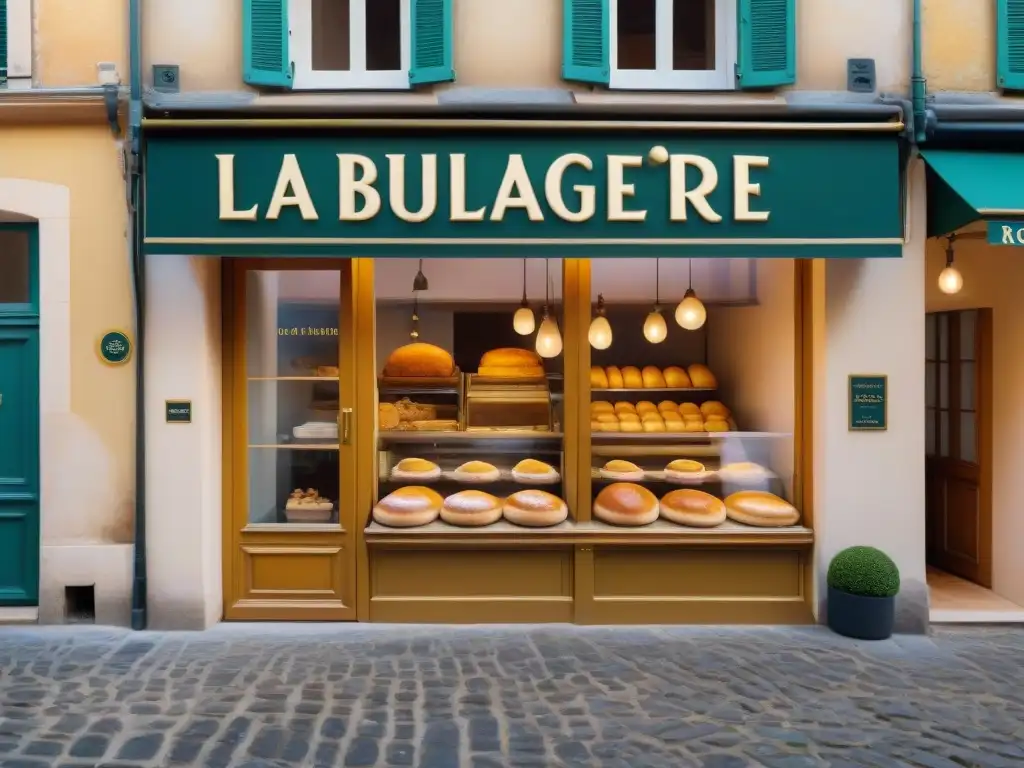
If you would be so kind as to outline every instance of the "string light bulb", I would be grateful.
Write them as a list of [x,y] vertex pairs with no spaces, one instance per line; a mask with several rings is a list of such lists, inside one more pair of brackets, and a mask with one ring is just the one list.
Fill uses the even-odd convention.
[[678,325],[687,330],[698,330],[705,324],[707,317],[706,307],[692,288],[692,260],[688,260],[688,267],[689,273],[688,282],[689,286],[680,302],[675,309],[674,317]]
[[563,341],[556,321],[549,313],[549,303],[550,299],[549,292],[550,280],[548,259],[545,259],[545,302],[543,307],[542,318],[537,334],[535,346],[538,355],[543,358],[553,358],[561,354],[563,347]]
[[594,349],[601,350],[607,349],[611,346],[613,338],[612,328],[606,316],[603,294],[598,294],[597,312],[590,325],[588,333],[588,339],[590,344]]
[[527,297],[527,261],[524,257],[523,262],[523,292],[521,304],[514,314],[513,321],[513,327],[515,332],[520,335],[525,336],[532,334],[536,327],[535,317],[532,309],[530,308]]
[[646,340],[653,344],[662,343],[667,337],[667,325],[664,318],[661,313],[660,302],[660,260],[656,257],[656,291],[655,302],[651,312],[647,315],[643,327],[643,333]]
[[938,286],[941,291],[948,295],[953,295],[959,292],[963,286],[963,276],[953,264],[954,258],[954,250],[953,246],[955,235],[951,235],[947,238],[946,259],[946,266],[940,273],[938,280]]

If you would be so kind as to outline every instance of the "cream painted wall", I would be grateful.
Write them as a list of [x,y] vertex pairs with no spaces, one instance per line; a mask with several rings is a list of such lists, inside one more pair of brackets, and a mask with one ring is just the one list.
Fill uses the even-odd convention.
[[929,241],[925,279],[927,311],[979,308],[993,308],[993,387],[991,404],[993,416],[993,591],[1020,605],[1024,605],[1024,478],[1020,470],[1021,458],[1024,454],[1024,402],[1019,394],[1024,390],[1024,306],[1019,295],[1024,282],[1024,259],[1019,248],[988,246],[984,241],[963,239],[956,244],[956,265],[964,277],[964,287],[959,294],[949,297],[937,289],[937,276],[945,264],[944,241]]
[[114,62],[122,82],[127,84],[129,77],[127,59],[128,44],[127,25],[127,3],[123,0],[89,0],[85,12],[82,0],[33,0],[35,14],[34,71],[36,84],[48,87],[89,86],[98,84],[96,64],[100,62]]
[[[487,0],[454,0],[455,54],[456,85],[501,88],[564,88],[561,78],[562,0],[517,0],[513,4]],[[909,79],[911,0],[834,0],[830,2],[798,2],[798,87],[805,90],[846,91],[846,59],[851,58],[875,58],[879,88],[884,91],[906,91]],[[143,0],[143,49],[145,82],[150,81],[152,64],[178,64],[181,68],[183,90],[227,91],[241,90],[241,3],[203,0]]]
[[991,91],[995,89],[995,3],[972,0],[924,0],[922,21],[923,65],[929,92],[954,91]]

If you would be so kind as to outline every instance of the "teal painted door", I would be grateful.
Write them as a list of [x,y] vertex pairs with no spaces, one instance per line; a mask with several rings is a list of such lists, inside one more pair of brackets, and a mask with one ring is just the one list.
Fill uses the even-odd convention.
[[38,598],[39,542],[39,438],[38,327],[0,326],[0,605],[36,605]]

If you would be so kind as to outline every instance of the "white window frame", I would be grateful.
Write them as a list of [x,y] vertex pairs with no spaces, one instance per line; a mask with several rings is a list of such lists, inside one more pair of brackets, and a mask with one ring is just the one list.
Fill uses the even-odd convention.
[[349,44],[350,58],[349,71],[315,71],[312,66],[312,0],[289,0],[289,42],[290,56],[294,66],[293,90],[386,90],[409,89],[410,49],[410,0],[400,0],[400,36],[401,70],[366,71],[366,6],[371,0],[350,0]]
[[672,70],[672,57],[673,0],[655,0],[656,68],[652,70],[619,70],[618,65],[618,0],[610,0],[609,6],[610,88],[629,90],[723,91],[736,89],[735,71],[737,40],[736,24],[737,0],[715,0],[715,70]]
[[7,0],[7,35],[8,41],[7,64],[7,80],[6,87],[10,89],[26,89],[32,87],[32,0]]

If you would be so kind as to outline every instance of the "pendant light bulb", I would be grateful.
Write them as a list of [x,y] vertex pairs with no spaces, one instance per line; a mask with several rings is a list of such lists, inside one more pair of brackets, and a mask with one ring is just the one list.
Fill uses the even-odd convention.
[[612,329],[610,324],[606,317],[604,303],[603,294],[598,295],[597,313],[589,327],[588,336],[589,342],[594,349],[601,350],[608,349],[611,345],[613,338]]
[[691,287],[685,292],[684,297],[675,310],[675,319],[678,325],[687,330],[697,330],[705,324],[707,315],[705,307]]
[[648,315],[644,322],[643,331],[644,336],[647,341],[653,344],[660,343],[666,339],[667,335],[667,325],[659,307],[656,306]]
[[944,268],[941,272],[938,279],[939,290],[946,294],[951,295],[958,293],[963,288],[963,278],[961,272],[951,265]]
[[546,306],[536,339],[536,352],[543,358],[553,358],[561,354],[563,346],[562,338],[557,323],[548,313]]
[[514,315],[513,322],[513,327],[516,333],[520,335],[525,336],[532,334],[536,327],[536,323],[534,314],[532,309],[525,303],[517,309]]

